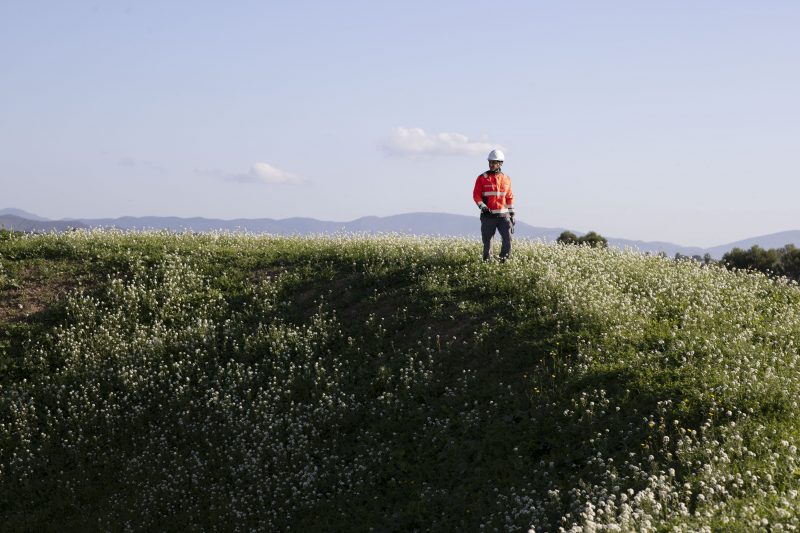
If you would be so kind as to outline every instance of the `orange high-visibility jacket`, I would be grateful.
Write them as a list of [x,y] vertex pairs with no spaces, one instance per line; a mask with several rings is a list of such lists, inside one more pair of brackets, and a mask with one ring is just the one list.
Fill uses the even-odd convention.
[[477,177],[473,192],[473,199],[479,208],[483,203],[490,209],[493,214],[503,215],[508,214],[513,215],[514,211],[513,202],[513,195],[510,177],[500,172],[486,172]]

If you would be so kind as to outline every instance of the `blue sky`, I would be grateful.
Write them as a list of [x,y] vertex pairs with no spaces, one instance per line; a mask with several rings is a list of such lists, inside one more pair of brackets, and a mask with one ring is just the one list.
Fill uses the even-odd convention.
[[707,246],[800,227],[800,3],[791,1],[691,1],[340,2],[38,2],[0,2],[0,207],[17,207],[51,218],[163,215],[245,218],[306,216],[343,222],[362,216],[434,211],[478,216],[470,197],[475,177],[486,168],[485,155],[495,145],[506,150],[505,170],[513,179],[519,219],[534,225],[596,231],[609,236]]

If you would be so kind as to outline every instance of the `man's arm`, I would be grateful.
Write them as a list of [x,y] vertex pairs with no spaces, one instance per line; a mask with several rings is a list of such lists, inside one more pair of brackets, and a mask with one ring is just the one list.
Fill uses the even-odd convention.
[[506,177],[508,181],[506,193],[505,197],[506,201],[506,206],[508,210],[511,219],[512,225],[515,223],[514,198],[511,184],[511,180],[507,175]]
[[488,207],[483,201],[482,192],[481,175],[476,180],[475,185],[473,191],[473,199],[477,206],[478,206],[482,213],[489,213],[490,211]]

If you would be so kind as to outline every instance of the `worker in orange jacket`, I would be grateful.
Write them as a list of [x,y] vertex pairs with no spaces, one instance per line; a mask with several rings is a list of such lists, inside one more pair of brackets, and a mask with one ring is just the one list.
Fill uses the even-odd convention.
[[510,177],[501,172],[501,168],[504,161],[504,154],[499,150],[493,150],[488,154],[489,170],[478,176],[473,191],[473,199],[481,211],[480,217],[483,246],[483,260],[489,260],[491,253],[491,242],[496,231],[500,233],[502,240],[500,255],[500,260],[504,261],[510,257],[511,247],[511,236],[515,222],[513,195]]

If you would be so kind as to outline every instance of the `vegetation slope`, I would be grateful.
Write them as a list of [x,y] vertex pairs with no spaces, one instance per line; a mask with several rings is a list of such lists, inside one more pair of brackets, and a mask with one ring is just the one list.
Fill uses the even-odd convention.
[[799,407],[800,290],[795,282],[633,253],[574,246],[518,243],[510,263],[481,262],[475,243],[463,240],[386,237],[282,238],[250,235],[86,232],[55,235],[0,234],[0,520],[5,531],[166,530],[243,531],[264,530],[383,531],[522,530],[615,531],[794,530],[800,520]]

